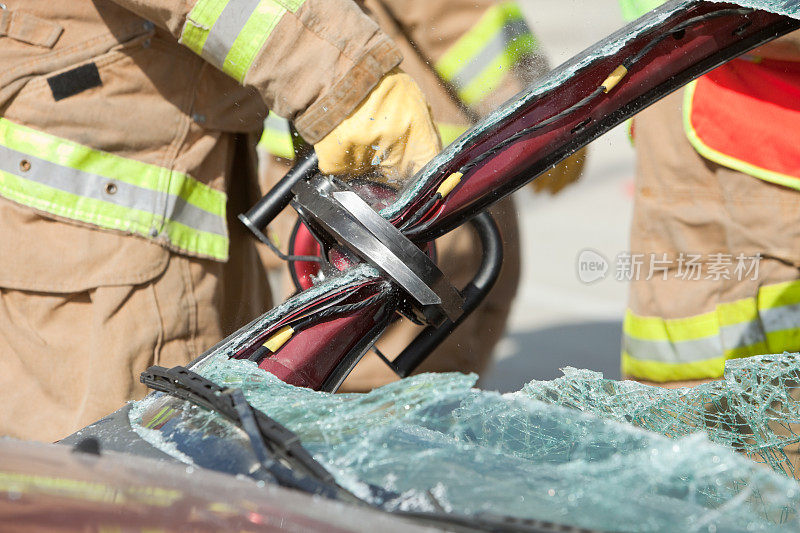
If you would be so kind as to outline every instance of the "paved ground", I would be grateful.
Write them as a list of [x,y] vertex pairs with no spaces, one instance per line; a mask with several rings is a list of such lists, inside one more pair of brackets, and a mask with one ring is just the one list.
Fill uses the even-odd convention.
[[[504,391],[515,390],[531,379],[547,379],[560,376],[559,367],[574,366],[598,370],[610,377],[619,377],[619,354],[621,319],[625,307],[627,288],[625,283],[614,280],[613,272],[605,279],[590,285],[583,284],[577,277],[577,257],[583,249],[595,250],[610,260],[628,247],[634,155],[625,131],[618,128],[591,144],[587,169],[581,182],[556,197],[535,197],[523,190],[517,196],[521,214],[523,255],[523,282],[514,306],[507,336],[494,353],[494,364],[481,380],[482,387]],[[556,65],[620,27],[622,22],[616,0],[523,0],[526,16]]]

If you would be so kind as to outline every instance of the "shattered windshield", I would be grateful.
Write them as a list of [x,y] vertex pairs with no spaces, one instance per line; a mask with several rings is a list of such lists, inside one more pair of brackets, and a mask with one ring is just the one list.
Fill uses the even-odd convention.
[[[800,357],[788,355],[731,360],[724,380],[691,389],[672,390],[609,380],[594,372],[567,369],[563,378],[547,382],[532,381],[518,392],[503,395],[473,388],[475,375],[427,374],[403,380],[366,394],[332,395],[287,385],[247,361],[216,362],[205,366],[199,373],[223,386],[240,387],[253,405],[297,433],[306,448],[351,492],[370,499],[367,483],[401,494],[399,498],[371,503],[398,509],[532,518],[604,530],[641,531],[768,531],[789,526],[800,528],[796,510],[800,502],[800,485],[790,478],[800,439],[795,424],[800,423],[800,404],[790,396],[800,375]],[[173,424],[220,431],[227,423],[195,407],[179,413]],[[152,417],[174,399],[152,395],[131,410],[134,428]],[[181,453],[159,432],[139,429],[145,440],[181,459]],[[236,427],[228,426],[232,452],[236,449]]]

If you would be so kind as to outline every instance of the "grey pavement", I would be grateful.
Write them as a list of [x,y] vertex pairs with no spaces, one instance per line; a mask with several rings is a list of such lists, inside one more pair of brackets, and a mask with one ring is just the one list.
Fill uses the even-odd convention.
[[[632,203],[634,153],[624,128],[619,127],[590,145],[587,168],[581,181],[557,196],[535,195],[524,189],[516,195],[521,220],[521,236],[523,255],[523,280],[514,304],[507,334],[495,351],[492,365],[479,381],[483,388],[504,391],[516,390],[530,379],[550,379],[560,375],[559,367],[572,366],[602,371],[607,377],[618,378],[621,322],[627,297],[627,285],[615,279],[613,268],[614,256],[627,250]],[[616,0],[523,0],[523,10],[555,66],[623,25]],[[577,276],[577,258],[587,248],[607,258],[611,269],[605,277],[592,284],[584,284]]]

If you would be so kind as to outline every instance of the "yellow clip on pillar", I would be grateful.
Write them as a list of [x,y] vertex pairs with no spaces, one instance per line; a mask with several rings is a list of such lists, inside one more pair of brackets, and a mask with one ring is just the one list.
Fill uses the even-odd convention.
[[620,65],[605,79],[601,85],[604,89],[604,93],[608,93],[628,74],[628,69],[624,65]]
[[270,350],[271,352],[275,353],[292,337],[294,330],[289,326],[285,326],[279,330],[266,341],[263,346]]
[[460,172],[456,172],[447,177],[441,184],[437,190],[437,193],[440,194],[442,198],[446,197],[460,182],[462,177],[463,177],[463,173]]

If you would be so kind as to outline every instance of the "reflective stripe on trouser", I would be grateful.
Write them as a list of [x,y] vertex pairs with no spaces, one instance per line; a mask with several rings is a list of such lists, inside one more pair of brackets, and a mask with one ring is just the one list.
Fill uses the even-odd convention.
[[658,382],[710,378],[718,378],[723,375],[725,360],[761,354],[800,350],[800,280],[760,287],[757,296],[717,305],[714,311],[685,318],[669,319],[639,316],[628,310],[624,322],[622,364],[623,374]]
[[[292,138],[292,134],[287,120],[271,112],[270,112],[264,124],[264,130],[258,146],[272,155],[286,159],[295,159]],[[451,143],[469,128],[465,125],[441,123],[437,122],[436,125],[441,137],[443,145],[446,146]]]
[[504,2],[488,9],[481,19],[451,47],[445,53],[435,64],[435,69],[444,80],[454,86],[461,100],[468,105],[475,104],[498,87],[504,78],[521,59],[532,54],[537,48],[536,40],[527,24],[519,7],[515,2]]
[[226,195],[182,173],[97,150],[0,118],[0,195],[18,203],[55,215],[105,228],[127,232],[148,238],[182,252],[224,261],[228,256],[228,240],[226,220]]
[[224,72],[242,83],[254,59],[282,17],[289,11],[295,13],[305,0],[198,0],[187,16],[180,38],[180,42]]

